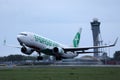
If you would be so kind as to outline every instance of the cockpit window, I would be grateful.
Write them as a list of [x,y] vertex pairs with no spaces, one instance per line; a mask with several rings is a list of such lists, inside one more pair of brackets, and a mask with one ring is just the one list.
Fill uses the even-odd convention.
[[22,35],[26,36],[28,35],[24,33],[20,33],[20,35]]

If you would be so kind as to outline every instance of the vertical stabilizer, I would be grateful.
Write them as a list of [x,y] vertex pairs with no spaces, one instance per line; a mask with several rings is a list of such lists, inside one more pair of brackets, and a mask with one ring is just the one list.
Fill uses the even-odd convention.
[[78,32],[76,34],[73,40],[73,47],[78,47],[80,40],[82,29],[81,27]]

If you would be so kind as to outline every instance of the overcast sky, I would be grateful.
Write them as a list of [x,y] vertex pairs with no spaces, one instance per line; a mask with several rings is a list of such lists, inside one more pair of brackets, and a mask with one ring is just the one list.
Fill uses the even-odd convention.
[[[74,36],[80,27],[82,27],[82,34],[80,43],[80,47],[85,46],[91,46],[93,45],[92,41],[92,35],[90,22],[91,22],[93,18],[98,18],[101,23],[101,33],[104,44],[112,44],[117,37],[120,37],[120,0],[0,0],[0,48],[0,56],[5,56],[11,54],[22,54],[19,49],[14,48],[6,47],[3,46],[3,40],[5,39],[7,40],[7,44],[10,44],[18,46],[19,44],[17,41],[16,37],[19,32],[26,31],[33,32],[46,37],[67,45],[71,45]],[[115,51],[120,50],[120,40],[119,40],[116,46],[112,48],[110,48],[110,56],[112,56]]]

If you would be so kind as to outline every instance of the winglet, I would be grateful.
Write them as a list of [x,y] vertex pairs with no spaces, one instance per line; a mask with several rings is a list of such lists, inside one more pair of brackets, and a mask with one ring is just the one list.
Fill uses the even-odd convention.
[[5,47],[6,43],[6,39],[4,39],[3,44]]
[[115,46],[118,40],[118,37],[117,37],[113,45],[110,46]]

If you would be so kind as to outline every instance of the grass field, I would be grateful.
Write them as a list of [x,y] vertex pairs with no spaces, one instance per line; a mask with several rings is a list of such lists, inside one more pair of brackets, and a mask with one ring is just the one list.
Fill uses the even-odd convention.
[[120,68],[116,68],[114,67],[115,68],[105,67],[107,68],[103,67],[99,68],[101,67],[70,67],[66,68],[68,67],[62,68],[53,67],[51,68],[23,68],[7,69],[0,69],[0,80],[120,80]]

